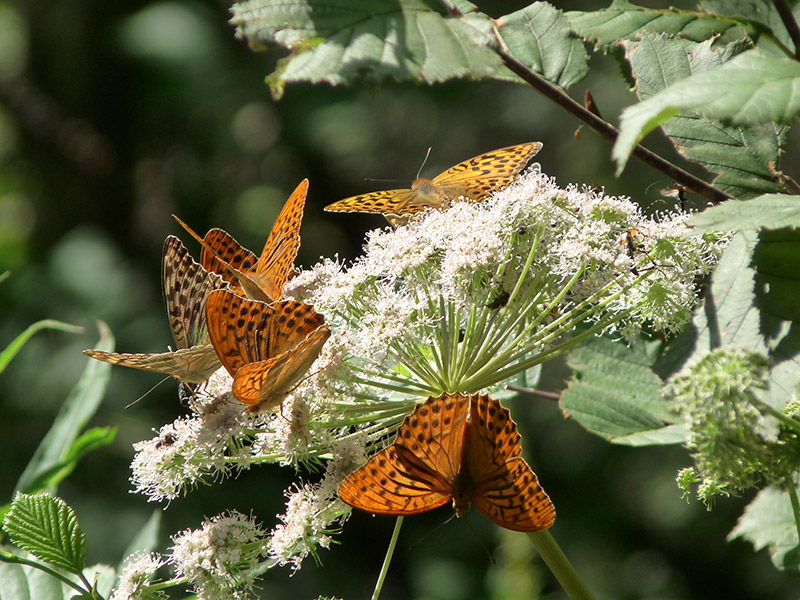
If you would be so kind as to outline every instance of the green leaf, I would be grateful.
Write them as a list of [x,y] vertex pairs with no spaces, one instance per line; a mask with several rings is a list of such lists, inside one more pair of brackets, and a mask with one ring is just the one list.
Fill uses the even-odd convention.
[[[16,485],[16,489],[22,491],[31,491],[36,482],[41,482],[44,473],[50,472],[59,465],[63,466],[70,454],[73,444],[82,430],[95,413],[104,395],[111,373],[111,365],[94,360],[87,360],[87,365],[80,379],[62,406],[51,428],[43,439]],[[107,351],[113,351],[114,338],[107,326],[103,322],[98,322],[101,336],[96,348]]]
[[726,345],[738,346],[767,355],[768,350],[760,330],[760,315],[755,303],[755,271],[750,265],[751,255],[757,241],[755,234],[751,232],[742,232],[731,240],[713,274],[702,305],[697,310],[691,323],[666,350],[653,367],[664,377],[679,370],[688,362],[698,360],[714,349]]
[[786,227],[800,227],[800,196],[795,196],[779,194],[768,194],[746,201],[731,200],[691,216],[689,222],[696,232],[711,231],[729,231],[756,230],[764,228],[775,229]]
[[72,333],[81,333],[85,330],[81,327],[72,325],[55,320],[47,320],[39,321],[31,325],[22,333],[15,338],[0,354],[0,373],[2,373],[13,358],[21,349],[28,340],[36,333],[45,329],[51,329],[64,331]]
[[233,5],[231,23],[235,25],[237,36],[247,38],[254,46],[279,45],[292,51],[268,79],[274,95],[279,98],[286,83],[303,81],[328,83],[332,85],[349,84],[362,77],[367,83],[377,83],[386,78],[430,83],[465,77],[478,78],[500,75],[510,77],[496,53],[486,46],[493,42],[492,23],[485,15],[474,12],[459,18],[448,15],[442,4],[433,0],[325,0],[287,0],[279,3],[268,0],[247,0]]
[[686,424],[680,423],[662,427],[658,429],[652,429],[618,437],[613,440],[617,444],[637,447],[655,445],[665,445],[682,444],[686,442],[688,435],[688,430]]
[[740,538],[751,542],[756,551],[767,547],[776,569],[798,573],[798,558],[800,554],[796,524],[790,498],[786,491],[775,487],[769,487],[760,491],[756,497],[745,509],[737,524],[728,536],[729,540]]
[[[700,3],[699,11],[713,13],[721,15],[730,15],[738,19],[742,19],[755,25],[772,34],[783,44],[788,47],[793,47],[793,43],[779,14],[775,7],[775,3],[771,0],[748,0],[744,3],[740,0],[705,0]],[[800,19],[800,4],[794,3],[792,11],[796,19]]]
[[601,49],[607,52],[621,40],[634,38],[646,32],[653,33],[662,33],[700,42],[719,35],[719,43],[728,43],[748,36],[753,37],[757,35],[758,29],[746,20],[711,14],[678,10],[674,8],[663,10],[655,10],[636,6],[626,0],[615,0],[608,9],[589,12],[572,11],[565,13],[574,31],[585,40],[593,42]]
[[14,544],[43,560],[76,574],[81,572],[85,564],[85,535],[79,526],[73,510],[62,500],[45,494],[29,495],[18,492],[10,509],[3,521],[3,528]]
[[570,29],[569,23],[561,11],[545,2],[535,2],[529,6],[498,19],[501,24],[500,33],[512,55],[518,60],[553,83],[564,89],[568,88],[585,77],[588,72],[588,57],[582,43]]
[[[800,96],[794,92],[800,84],[800,63],[785,57],[755,49],[742,53],[721,65],[680,80],[647,99],[624,110],[621,117],[620,134],[614,147],[613,156],[618,164],[618,171],[622,170],[633,147],[649,132],[677,114],[700,112],[708,119],[720,120],[731,125],[751,126],[774,122],[787,123],[797,118],[800,113]],[[760,162],[773,148],[765,148]],[[776,126],[774,136],[782,136],[781,131]]]
[[117,427],[91,428],[75,440],[68,450],[65,458],[55,463],[49,468],[41,472],[31,483],[25,493],[38,493],[48,489],[53,489],[71,473],[82,458],[89,453],[111,444],[116,437]]
[[575,372],[561,400],[562,407],[570,417],[574,418],[587,429],[612,441],[627,444],[645,444],[645,438],[640,438],[633,442],[627,437],[640,432],[650,432],[655,443],[674,443],[671,437],[667,442],[655,433],[673,419],[659,393],[663,381],[649,369],[650,360],[640,344],[630,348],[620,341],[613,341],[602,338],[591,338],[571,352],[567,363]]
[[[59,580],[47,573],[21,563],[7,562],[15,556],[0,549],[0,590],[0,599],[5,600],[63,600],[72,596],[76,590],[71,590],[66,595]],[[17,550],[10,546],[7,548]]]

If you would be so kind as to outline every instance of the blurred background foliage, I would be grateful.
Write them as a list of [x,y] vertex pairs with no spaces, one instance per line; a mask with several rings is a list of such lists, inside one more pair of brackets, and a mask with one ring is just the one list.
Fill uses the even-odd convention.
[[[160,254],[165,235],[186,237],[169,215],[175,212],[201,233],[213,225],[225,228],[251,249],[259,251],[283,201],[304,176],[311,180],[298,264],[309,267],[321,256],[356,257],[366,230],[386,224],[379,216],[323,214],[322,206],[346,196],[381,187],[364,177],[413,180],[429,146],[434,147],[424,173],[433,175],[468,157],[499,147],[534,140],[545,143],[537,161],[560,182],[605,186],[607,193],[629,195],[645,207],[664,208],[658,190],[672,183],[646,167],[631,162],[621,179],[614,179],[609,146],[528,87],[510,84],[455,82],[430,88],[388,83],[377,89],[292,86],[276,104],[263,81],[281,55],[277,50],[255,54],[232,34],[227,1],[177,1],[29,0],[0,4],[0,272],[11,270],[11,277],[0,285],[0,347],[38,319],[53,318],[87,327],[82,336],[47,330],[32,339],[0,380],[0,492],[8,500],[19,475],[86,363],[81,350],[97,343],[96,318],[109,322],[121,351],[160,351],[171,341],[160,295]],[[675,472],[689,460],[681,448],[615,448],[564,419],[555,403],[519,398],[513,412],[525,436],[526,453],[556,505],[560,517],[552,532],[598,596],[623,599],[797,598],[800,585],[774,570],[768,558],[743,542],[723,541],[749,498],[727,499],[708,514],[699,503],[683,501],[674,483]],[[450,512],[441,510],[407,520],[382,598],[449,599],[564,597],[523,536],[499,530],[476,514],[442,525]],[[96,425],[120,425],[116,444],[87,458],[58,491],[75,510],[89,539],[88,560],[116,564],[130,539],[156,507],[129,493],[130,446],[182,413],[173,381],[165,382],[132,408],[124,409],[158,381],[158,376],[117,367]],[[394,521],[356,513],[318,567],[311,558],[295,577],[278,568],[264,576],[262,597],[366,597],[371,593]],[[170,503],[163,515],[165,537],[231,507],[255,515],[269,527],[284,508],[283,490],[296,478],[291,470],[265,466]],[[589,88],[607,119],[635,100],[610,57],[593,56],[591,76],[570,92],[578,99]],[[568,374],[563,367],[548,365],[542,388],[560,391]],[[508,13],[527,3],[498,1],[479,3],[492,17]],[[603,3],[576,0],[557,6],[565,10],[595,10]],[[668,144],[653,137],[646,144],[668,158],[676,157]]]

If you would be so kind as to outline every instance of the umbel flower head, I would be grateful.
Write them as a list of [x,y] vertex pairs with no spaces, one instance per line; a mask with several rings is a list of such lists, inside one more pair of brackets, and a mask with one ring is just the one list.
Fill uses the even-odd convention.
[[698,484],[697,496],[710,507],[715,495],[737,493],[758,483],[783,483],[788,474],[797,468],[797,421],[786,414],[782,414],[761,400],[761,394],[766,388],[770,362],[768,358],[755,352],[739,348],[718,348],[670,378],[662,391],[675,413],[682,416],[689,432],[686,447],[691,451],[696,467],[682,470],[678,476],[678,484],[686,494],[693,484]]
[[[688,320],[695,302],[695,280],[713,268],[724,241],[686,236],[685,213],[670,213],[649,220],[632,201],[574,187],[562,189],[540,172],[529,172],[510,187],[481,203],[459,202],[446,211],[431,211],[405,226],[369,232],[363,256],[350,265],[326,259],[288,282],[283,294],[312,303],[334,332],[307,375],[275,414],[244,415],[227,434],[213,438],[200,434],[209,426],[194,422],[208,412],[200,409],[189,424],[174,424],[173,449],[154,440],[139,450],[163,461],[141,461],[154,467],[135,480],[139,489],[158,499],[171,498],[198,481],[262,462],[329,464],[322,483],[295,485],[288,493],[287,510],[265,544],[270,562],[298,567],[304,557],[330,542],[330,535],[350,511],[336,497],[335,490],[344,477],[365,462],[367,453],[389,437],[420,400],[446,392],[483,393],[518,380],[532,369],[600,331],[627,338],[646,326],[669,333],[677,330]],[[218,385],[208,406],[233,402],[227,387]],[[159,468],[171,469],[159,480]],[[187,476],[179,476],[184,463]],[[166,491],[156,484],[168,482]]]

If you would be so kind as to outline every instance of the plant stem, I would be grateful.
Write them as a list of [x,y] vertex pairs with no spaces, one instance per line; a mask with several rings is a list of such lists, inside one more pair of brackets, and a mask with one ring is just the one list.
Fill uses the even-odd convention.
[[791,8],[786,0],[773,0],[773,3],[795,47],[794,57],[797,57],[800,50],[800,28],[794,16]]
[[798,535],[798,539],[800,539],[800,501],[798,500],[797,489],[796,485],[790,476],[785,479],[785,485],[791,502],[795,521],[795,525]]
[[399,535],[404,517],[399,516],[396,521],[390,542],[379,576],[375,589],[371,598],[371,600],[378,600],[388,570]]
[[550,570],[559,582],[571,600],[594,600],[593,594],[591,593],[548,530],[528,533],[529,538]]
[[6,551],[0,551],[0,562],[23,565],[31,567],[42,571],[56,578],[65,584],[71,587],[80,593],[84,594],[91,591],[91,586],[85,589],[58,571],[43,563],[13,554]]

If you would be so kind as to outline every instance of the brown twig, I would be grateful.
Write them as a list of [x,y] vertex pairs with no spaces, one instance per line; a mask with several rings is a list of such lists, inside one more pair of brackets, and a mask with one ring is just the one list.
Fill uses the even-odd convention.
[[[495,25],[494,30],[497,43],[494,49],[506,67],[535,89],[576,117],[584,122],[606,140],[614,143],[619,135],[619,130],[577,102],[562,90],[544,79],[526,65],[513,57]],[[702,196],[715,205],[732,198],[729,195],[673,164],[637,143],[632,152],[632,155],[657,170],[665,174],[674,181],[694,190],[696,194]],[[453,4],[447,0],[441,1],[453,16],[464,17],[463,13]]]
[[786,0],[773,0],[774,5],[788,33],[794,44],[795,51],[793,56],[797,57],[800,50],[800,28],[794,16],[791,8]]

